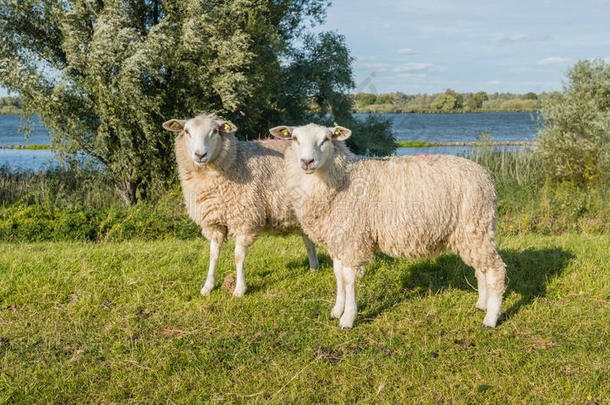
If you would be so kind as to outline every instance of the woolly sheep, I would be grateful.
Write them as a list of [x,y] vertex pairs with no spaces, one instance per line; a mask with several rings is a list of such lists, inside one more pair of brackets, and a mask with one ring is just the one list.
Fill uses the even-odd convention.
[[357,313],[354,284],[357,268],[371,260],[376,250],[395,257],[422,257],[436,254],[448,248],[459,255],[467,265],[474,266],[479,296],[476,308],[487,311],[483,324],[487,327],[496,327],[504,291],[505,265],[498,253],[494,239],[496,226],[496,193],[490,177],[484,169],[470,160],[454,156],[434,155],[381,159],[369,159],[352,155],[343,143],[351,134],[350,130],[339,126],[331,128],[311,124],[300,127],[279,126],[271,129],[270,133],[276,137],[294,140],[285,153],[287,173],[285,177],[295,211],[304,231],[314,242],[325,246],[334,260],[334,271],[337,283],[336,303],[330,317],[339,318],[341,328],[351,328]]
[[246,291],[244,263],[248,246],[252,244],[261,232],[272,232],[283,234],[298,232],[302,234],[309,260],[310,267],[313,271],[319,267],[315,246],[302,232],[287,198],[283,183],[284,167],[283,154],[290,142],[274,140],[263,142],[238,142],[235,136],[236,126],[216,116],[203,114],[188,120],[171,119],[163,124],[164,129],[178,133],[175,142],[176,159],[185,203],[188,214],[202,229],[202,233],[210,242],[209,270],[201,294],[208,295],[215,285],[217,261],[222,243],[228,235],[235,237],[236,283],[233,296],[242,296]]

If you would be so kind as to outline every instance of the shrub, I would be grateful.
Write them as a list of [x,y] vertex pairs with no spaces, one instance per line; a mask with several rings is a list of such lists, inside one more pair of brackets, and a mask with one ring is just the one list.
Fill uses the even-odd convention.
[[601,60],[590,61],[586,60],[577,63],[568,73],[568,82],[564,87],[562,95],[544,100],[541,112],[545,127],[538,134],[539,147],[538,152],[547,173],[555,180],[566,180],[580,184],[589,184],[595,182],[607,182],[610,169],[610,65]]

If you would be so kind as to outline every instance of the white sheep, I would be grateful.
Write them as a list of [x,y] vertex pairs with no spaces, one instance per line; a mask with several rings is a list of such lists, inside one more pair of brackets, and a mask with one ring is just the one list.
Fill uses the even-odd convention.
[[210,242],[209,270],[201,294],[208,295],[215,285],[217,261],[222,243],[228,235],[235,237],[236,286],[232,295],[241,296],[246,292],[244,262],[248,246],[252,244],[261,232],[273,232],[283,234],[297,232],[302,234],[308,256],[310,267],[313,271],[319,267],[315,246],[302,232],[286,194],[284,182],[284,152],[290,142],[274,140],[262,142],[243,142],[235,139],[236,126],[216,116],[203,114],[188,120],[171,119],[163,124],[164,129],[178,133],[175,142],[176,159],[185,203],[188,214],[202,228],[202,233]]
[[361,158],[351,154],[343,143],[351,134],[351,130],[341,127],[329,128],[313,124],[299,127],[280,126],[271,129],[270,133],[276,137],[293,140],[292,146],[285,152],[287,173],[285,177],[295,211],[304,231],[314,242],[325,246],[334,260],[334,270],[337,282],[337,298],[330,317],[340,318],[341,328],[351,328],[357,312],[354,286],[357,269],[372,259],[375,251],[380,251],[395,257],[424,257],[449,249],[458,254],[466,264],[474,267],[478,285],[479,298],[476,307],[487,311],[483,324],[488,327],[496,327],[504,291],[505,265],[498,253],[494,239],[497,219],[496,212],[496,193],[490,176],[483,168],[469,160],[454,156],[438,155],[392,158],[385,160]]

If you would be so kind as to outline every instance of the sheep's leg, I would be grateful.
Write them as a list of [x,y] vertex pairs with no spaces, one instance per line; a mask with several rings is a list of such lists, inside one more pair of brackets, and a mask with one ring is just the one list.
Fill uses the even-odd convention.
[[479,295],[477,303],[476,308],[482,311],[485,311],[487,307],[487,285],[485,273],[476,269],[475,268],[475,273],[477,280],[478,295]]
[[317,255],[316,250],[315,244],[304,234],[302,236],[306,249],[308,257],[310,269],[312,271],[317,270],[319,267],[319,263]]
[[345,305],[345,289],[343,281],[342,266],[340,260],[335,259],[333,262],[333,269],[336,279],[337,289],[336,298],[336,302],[330,314],[331,318],[339,319],[343,313]]
[[237,239],[235,247],[235,253],[236,275],[236,285],[233,294],[234,296],[239,297],[243,296],[245,294],[247,287],[245,279],[244,264],[248,246],[242,243]]
[[222,239],[219,241],[212,239],[210,242],[209,267],[208,273],[206,279],[204,286],[200,290],[201,295],[205,296],[209,295],[214,287],[216,279],[216,269],[222,243]]
[[356,269],[350,267],[342,266],[342,272],[345,291],[345,307],[342,317],[341,315],[339,326],[344,329],[347,328],[352,328],[357,312],[357,307],[355,293],[355,289]]
[[487,312],[483,322],[484,326],[489,327],[495,327],[500,313],[503,295],[505,288],[505,266],[498,255],[498,262],[495,267],[490,268],[486,273],[487,297]]

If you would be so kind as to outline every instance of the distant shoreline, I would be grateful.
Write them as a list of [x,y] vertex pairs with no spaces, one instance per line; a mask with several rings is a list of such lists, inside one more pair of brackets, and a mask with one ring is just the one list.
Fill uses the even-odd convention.
[[37,150],[52,149],[51,145],[33,144],[29,145],[0,145],[0,149],[9,150]]
[[365,109],[356,109],[351,111],[352,113],[361,114],[444,114],[450,115],[463,114],[474,114],[497,113],[539,113],[541,110],[496,110],[474,111],[457,111],[445,112],[429,110],[421,111],[372,111]]

